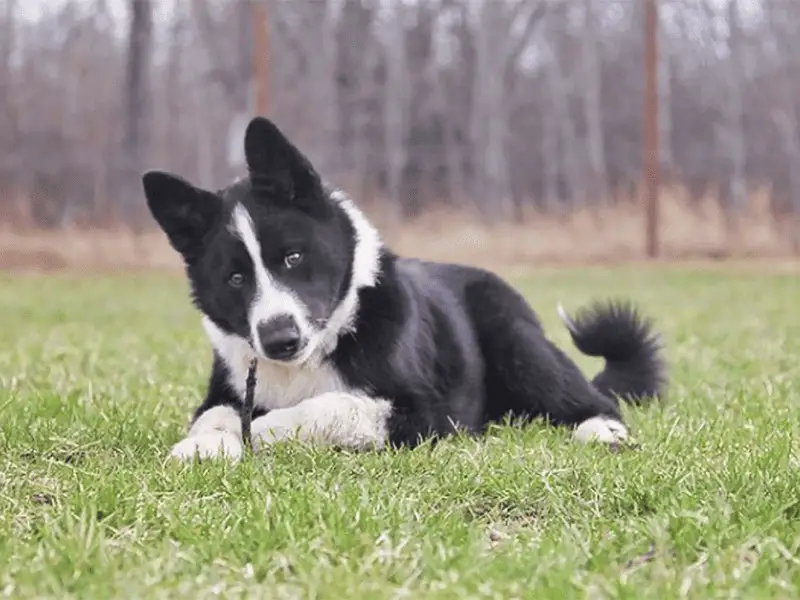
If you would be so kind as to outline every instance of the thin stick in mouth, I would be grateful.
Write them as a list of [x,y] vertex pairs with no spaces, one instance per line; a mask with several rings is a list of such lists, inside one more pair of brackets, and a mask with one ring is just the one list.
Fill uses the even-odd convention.
[[251,360],[246,381],[246,388],[244,401],[240,415],[241,421],[242,437],[245,444],[252,450],[252,445],[251,426],[254,407],[254,396],[256,381],[256,376],[257,358]]

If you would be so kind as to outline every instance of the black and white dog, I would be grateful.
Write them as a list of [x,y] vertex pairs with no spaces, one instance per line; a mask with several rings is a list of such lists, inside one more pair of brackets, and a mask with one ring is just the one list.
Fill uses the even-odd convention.
[[143,175],[143,186],[151,213],[183,259],[194,299],[213,349],[213,364],[205,400],[194,413],[188,436],[172,448],[171,456],[181,459],[221,456],[240,457],[243,449],[240,415],[249,363],[258,359],[252,432],[254,448],[292,437],[353,449],[410,445],[460,429],[477,433],[508,415],[529,419],[541,417],[555,425],[574,426],[577,440],[613,443],[627,439],[617,398],[633,402],[661,395],[666,381],[659,337],[629,304],[596,304],[573,319],[558,307],[577,347],[584,353],[605,358],[605,369],[589,382],[570,358],[547,339],[539,321],[523,297],[497,276],[481,269],[398,257],[382,244],[379,234],[344,193],[328,188],[309,161],[271,121],[257,116],[248,126],[244,140],[249,176],[216,193],[201,189],[174,175],[152,170]]

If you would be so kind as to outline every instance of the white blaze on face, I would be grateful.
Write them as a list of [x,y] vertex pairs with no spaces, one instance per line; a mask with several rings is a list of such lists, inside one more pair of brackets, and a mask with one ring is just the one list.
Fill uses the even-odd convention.
[[258,350],[263,354],[257,331],[258,326],[280,315],[291,315],[295,320],[303,337],[307,338],[309,334],[309,319],[308,310],[295,293],[275,280],[263,264],[261,248],[252,219],[246,208],[239,203],[233,210],[230,230],[242,240],[253,264],[256,290],[248,314],[251,339]]

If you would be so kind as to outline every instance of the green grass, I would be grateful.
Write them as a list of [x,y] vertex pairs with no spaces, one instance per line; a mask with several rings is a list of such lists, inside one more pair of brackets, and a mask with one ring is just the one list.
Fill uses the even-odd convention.
[[796,598],[800,593],[800,291],[796,277],[621,269],[552,273],[518,281],[552,335],[591,374],[600,364],[575,352],[554,311],[559,300],[570,310],[597,296],[629,296],[656,319],[667,340],[673,387],[666,405],[626,411],[641,449],[617,454],[571,443],[567,432],[533,425],[523,429],[499,428],[484,439],[452,439],[433,448],[359,455],[287,444],[233,466],[219,463],[179,466],[164,461],[171,445],[179,440],[204,387],[210,354],[181,278],[158,276],[102,278],[0,276],[0,597],[28,598],[189,597],[331,598]]

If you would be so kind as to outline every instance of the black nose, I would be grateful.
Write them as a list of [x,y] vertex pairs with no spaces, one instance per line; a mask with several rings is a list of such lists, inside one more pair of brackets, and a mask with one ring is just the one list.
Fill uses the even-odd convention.
[[261,347],[267,357],[274,360],[287,360],[296,355],[301,345],[301,337],[299,329],[293,317],[287,315],[283,315],[271,319],[258,325],[257,331]]

